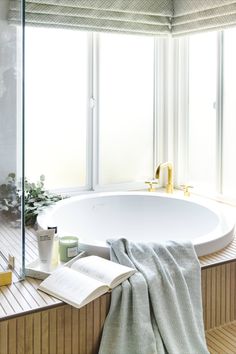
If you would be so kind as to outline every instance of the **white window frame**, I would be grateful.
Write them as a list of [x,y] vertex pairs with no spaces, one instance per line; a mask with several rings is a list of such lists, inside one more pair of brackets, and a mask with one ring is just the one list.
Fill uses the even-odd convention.
[[[93,138],[92,140],[93,148],[92,167],[91,165],[92,173],[92,181],[91,190],[98,192],[107,191],[130,190],[135,190],[144,189],[145,187],[144,181],[140,181],[123,183],[112,184],[104,185],[100,183],[99,172],[100,168],[99,153],[99,131],[100,127],[99,122],[99,89],[98,91],[99,83],[99,34],[95,33],[93,35],[93,66],[94,70],[93,77],[93,95],[92,97],[93,105],[92,124]],[[159,54],[158,45],[158,40],[154,37],[154,88],[153,93],[154,97],[153,116],[153,175],[154,173],[157,161],[157,155],[161,155],[157,147],[157,136],[159,132],[159,128],[157,121],[158,112],[157,111],[157,97],[160,92],[158,89],[158,72],[157,63],[159,63],[158,52]]]
[[[188,37],[184,37],[177,39],[155,37],[154,70],[155,75],[154,80],[153,137],[153,175],[158,164],[165,161],[172,161],[174,165],[174,184],[177,189],[183,184],[188,183],[189,157],[188,153],[189,149],[189,85],[188,81],[189,73],[189,41]],[[95,191],[97,192],[115,190],[135,190],[146,189],[144,181],[139,181],[131,183],[125,183],[105,185],[101,185],[99,179],[99,144],[98,140],[99,132],[99,122],[98,107],[99,97],[98,86],[99,74],[98,70],[99,64],[99,34],[93,33],[91,37],[90,49],[92,53],[90,67],[91,80],[90,85],[90,107],[88,127],[88,164],[87,169],[88,182],[86,186],[72,191],[66,191],[75,194],[83,192]],[[217,67],[216,110],[217,129],[216,144],[216,166],[217,190],[215,194],[208,195],[195,187],[193,193],[209,197],[213,199],[236,204],[236,199],[228,200],[222,194],[222,162],[223,140],[223,54],[224,31],[218,32],[217,59]],[[162,179],[159,184],[162,186]]]
[[177,63],[176,67],[177,75],[176,80],[178,83],[175,93],[174,109],[177,113],[174,118],[175,134],[173,142],[174,155],[173,159],[175,168],[175,187],[178,188],[182,184],[188,183],[187,179],[189,167],[188,160],[189,162],[189,157],[188,153],[189,149],[188,143],[189,139],[189,119],[188,121],[189,113],[189,85],[188,81],[189,73],[189,64],[188,60],[189,54],[189,46],[188,39],[189,38],[185,37],[178,40],[178,50],[175,51],[173,60]]
[[[188,164],[189,158],[188,154],[189,148],[189,137],[188,133],[189,115],[189,89],[188,85],[189,67],[188,59],[189,57],[189,42],[188,37],[182,37],[178,42],[179,50],[174,52],[173,59],[178,64],[176,69],[178,73],[177,78],[179,85],[175,92],[175,99],[172,109],[179,113],[174,117],[173,124],[175,135],[173,140],[174,150],[174,155],[173,159],[175,167],[175,184],[176,188],[180,188],[179,185],[188,183],[188,172],[189,168]],[[206,191],[202,191],[194,186],[193,193],[220,201],[228,203],[232,205],[236,205],[236,198],[228,199],[222,193],[222,182],[223,166],[222,162],[223,144],[223,104],[224,96],[223,98],[224,66],[223,60],[224,54],[224,31],[219,31],[217,35],[217,76],[216,99],[215,105],[216,113],[216,150],[216,191],[214,194],[210,193],[206,195]],[[208,168],[211,168],[210,163]]]
[[[188,144],[189,112],[189,99],[188,95],[189,87],[188,83],[189,67],[188,63],[189,49],[188,37],[184,37],[177,39],[156,37],[154,40],[154,96],[153,119],[153,176],[156,168],[159,163],[167,161],[172,161],[174,165],[174,182],[176,189],[182,184],[188,183],[188,164],[189,158],[188,154],[189,148]],[[143,181],[138,181],[130,183],[125,183],[105,185],[101,184],[99,178],[99,124],[99,94],[98,90],[99,76],[99,33],[91,33],[89,36],[89,86],[88,99],[90,103],[88,107],[87,136],[87,148],[86,185],[82,187],[57,189],[51,191],[69,195],[74,195],[82,193],[116,190],[134,190],[147,189]],[[217,135],[216,143],[217,171],[221,171],[221,173],[216,174],[217,178],[217,194],[208,196],[218,200],[225,200],[222,194],[222,163],[223,126],[223,33],[222,31],[218,33],[218,59],[216,103]],[[201,191],[194,188],[193,193],[202,194]],[[162,180],[159,185],[162,186]]]
[[[98,88],[99,80],[99,33],[89,33],[89,71],[88,75],[89,79],[89,97],[87,129],[87,147],[86,182],[85,186],[72,188],[50,189],[55,193],[60,193],[64,195],[77,195],[82,193],[123,190],[137,190],[146,189],[144,181],[139,181],[127,183],[123,183],[104,185],[101,184],[99,178],[99,126],[99,92]],[[165,117],[168,110],[167,104],[163,99],[163,89],[166,91],[168,87],[165,77],[168,72],[168,66],[166,65],[167,51],[166,39],[161,39],[157,37],[154,40],[154,88],[153,93],[154,97],[153,118],[153,176],[149,176],[153,179],[157,163],[164,160],[168,143],[164,147],[166,140],[166,124]]]
[[87,125],[86,153],[86,178],[85,185],[80,187],[66,188],[60,188],[50,189],[50,192],[70,196],[86,193],[93,191],[93,158],[94,142],[93,144],[94,126],[93,118],[94,102],[93,93],[94,89],[93,74],[94,55],[94,51],[93,47],[94,43],[93,33],[88,33],[88,56],[89,60],[88,67],[88,96]]

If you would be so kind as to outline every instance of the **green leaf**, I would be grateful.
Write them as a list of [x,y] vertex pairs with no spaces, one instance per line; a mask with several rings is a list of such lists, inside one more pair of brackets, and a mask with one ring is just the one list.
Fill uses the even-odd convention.
[[[26,177],[25,179],[25,224],[28,226],[33,226],[36,221],[37,215],[46,207],[64,198],[60,195],[52,194],[44,189],[45,176],[41,174],[39,182],[33,183],[29,182]],[[21,212],[21,207],[22,193],[17,187],[16,182],[16,178],[15,173],[10,173],[7,178],[7,182],[0,185],[0,210],[16,220],[20,218]]]

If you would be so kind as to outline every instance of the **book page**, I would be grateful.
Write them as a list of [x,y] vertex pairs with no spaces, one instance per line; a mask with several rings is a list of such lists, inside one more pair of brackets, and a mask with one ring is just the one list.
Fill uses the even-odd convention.
[[109,290],[108,286],[99,281],[88,276],[82,273],[77,272],[67,267],[63,267],[54,272],[40,284],[39,289],[68,303],[71,305],[79,308],[84,305],[105,293]]
[[133,274],[136,270],[119,264],[97,256],[89,256],[87,257],[81,258],[74,263],[71,268],[96,279],[106,284],[111,288],[113,288],[119,284]]

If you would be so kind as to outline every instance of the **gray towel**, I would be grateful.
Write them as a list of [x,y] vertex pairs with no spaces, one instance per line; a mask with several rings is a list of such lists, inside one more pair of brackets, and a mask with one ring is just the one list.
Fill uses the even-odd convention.
[[153,243],[148,244],[132,243],[125,239],[108,241],[111,247],[111,260],[138,270],[134,275],[112,291],[111,306],[104,327],[99,354],[203,354],[209,354],[205,340],[202,312],[201,287],[201,271],[197,256],[191,243],[185,243],[169,242],[164,245]]

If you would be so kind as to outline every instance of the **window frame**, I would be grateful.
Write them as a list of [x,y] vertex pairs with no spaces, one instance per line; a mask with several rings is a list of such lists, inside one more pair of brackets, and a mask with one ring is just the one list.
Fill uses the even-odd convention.
[[[105,185],[101,184],[99,176],[100,165],[99,152],[99,131],[100,127],[99,106],[99,47],[100,33],[93,33],[93,66],[94,70],[93,81],[93,94],[92,98],[94,103],[93,114],[93,129],[93,155],[92,159],[93,163],[92,168],[92,181],[91,190],[98,192],[108,191],[131,190],[145,189],[145,181],[138,181],[121,183],[109,184]],[[158,73],[157,64],[159,61],[158,53],[159,53],[158,39],[154,37],[153,39],[154,43],[154,62],[153,97],[153,141],[153,175],[154,173],[157,161],[157,155],[159,154],[158,147],[156,142],[159,129],[157,117],[157,100],[158,92],[160,92],[157,87],[158,80]],[[154,178],[151,175],[150,178]]]
[[[145,187],[144,181],[138,181],[123,183],[104,185],[101,184],[99,178],[99,168],[100,164],[99,157],[99,131],[100,127],[99,120],[99,65],[99,33],[93,32],[88,33],[88,53],[89,57],[88,74],[89,81],[88,86],[88,99],[87,122],[87,137],[86,150],[87,154],[86,169],[86,182],[84,186],[69,188],[60,188],[50,189],[51,192],[58,193],[71,196],[95,191],[98,192],[116,190],[131,190],[144,189]],[[157,102],[161,102],[160,95],[161,91],[160,88],[165,80],[164,74],[159,76],[159,73],[163,71],[159,68],[164,65],[166,57],[163,59],[159,49],[163,47],[164,39],[160,40],[159,38],[153,37],[154,45],[154,78],[153,93],[154,97],[153,112],[153,174],[158,160],[159,162],[163,153],[159,143],[158,145],[156,140],[163,141],[163,120],[157,118],[159,115],[164,117],[163,113],[164,109],[159,107]]]
[[[189,86],[188,82],[189,76],[189,39],[187,36],[178,39],[153,37],[154,43],[154,88],[153,93],[154,97],[153,116],[153,174],[158,163],[166,161],[172,161],[174,166],[174,183],[177,190],[181,184],[188,182],[189,156],[189,137],[188,133],[189,123]],[[89,63],[88,70],[89,84],[87,122],[87,142],[86,183],[83,187],[52,189],[51,191],[69,195],[74,195],[96,191],[97,192],[116,190],[139,190],[146,189],[143,181],[103,185],[99,182],[99,168],[100,164],[99,157],[99,89],[99,33],[91,32],[88,36]],[[223,165],[222,160],[223,156],[223,110],[224,98],[223,94],[224,72],[224,31],[219,31],[217,35],[217,67],[216,108],[216,122],[217,126],[216,147],[216,156],[217,160],[216,167],[217,189],[215,194],[209,194],[208,196],[217,200],[230,201],[222,193],[222,189]],[[197,194],[206,196],[205,191],[203,192],[195,187],[193,192]],[[236,204],[236,196],[229,202]],[[162,179],[159,184],[162,186]]]
[[[177,71],[178,71],[179,90],[175,91],[176,99],[174,108],[178,111],[174,124],[177,128],[177,132],[173,141],[175,154],[174,155],[174,159],[176,176],[175,180],[176,188],[180,188],[180,185],[188,183],[188,172],[189,168],[188,163],[189,158],[188,154],[189,148],[188,121],[189,123],[189,89],[188,85],[189,75],[189,40],[187,36],[183,38],[179,39],[179,45],[181,49],[175,55],[174,60],[179,63]],[[223,187],[223,139],[224,109],[224,31],[218,31],[217,36],[217,68],[216,77],[217,81],[216,88],[216,100],[215,104],[216,114],[216,175],[216,193],[210,193],[206,195],[206,191],[203,191],[194,186],[193,193],[231,204],[236,206],[236,196],[231,198],[230,198],[222,193]]]

